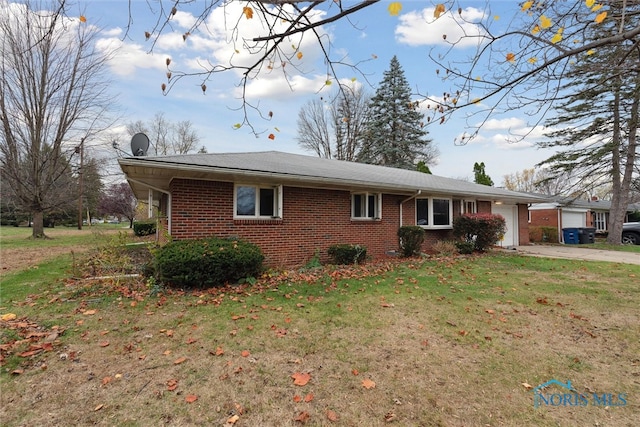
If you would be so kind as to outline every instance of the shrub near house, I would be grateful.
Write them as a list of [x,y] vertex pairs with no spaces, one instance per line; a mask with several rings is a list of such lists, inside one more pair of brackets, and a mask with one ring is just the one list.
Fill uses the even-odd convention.
[[454,220],[453,233],[455,237],[462,239],[463,244],[473,243],[474,249],[480,251],[485,251],[501,239],[506,231],[506,224],[505,219],[501,215],[480,213],[482,214],[466,214],[459,217]]
[[238,240],[214,238],[206,239],[172,241],[159,249],[156,255],[155,262],[156,276],[163,284],[192,288],[205,288],[237,282],[241,279],[257,276],[261,271],[264,257],[259,247],[253,244]]

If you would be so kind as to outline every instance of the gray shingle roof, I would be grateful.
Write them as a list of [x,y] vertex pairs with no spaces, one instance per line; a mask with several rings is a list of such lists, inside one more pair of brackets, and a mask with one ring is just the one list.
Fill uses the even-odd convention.
[[343,161],[275,151],[264,152],[176,155],[153,157],[131,157],[120,160],[121,167],[127,174],[127,166],[142,166],[148,168],[157,168],[183,170],[195,169],[204,173],[209,171],[218,175],[226,173],[235,177],[244,174],[254,176],[266,176],[284,179],[288,182],[311,183],[323,182],[327,185],[351,186],[355,188],[370,188],[370,191],[394,191],[403,193],[414,193],[420,190],[426,193],[446,194],[470,197],[494,198],[522,202],[540,202],[541,198],[527,194],[515,192],[509,190],[481,185],[461,180],[427,174],[420,172],[367,164]]

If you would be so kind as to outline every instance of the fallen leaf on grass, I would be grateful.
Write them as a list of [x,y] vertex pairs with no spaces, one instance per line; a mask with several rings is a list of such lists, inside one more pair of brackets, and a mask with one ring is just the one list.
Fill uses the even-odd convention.
[[96,314],[97,311],[94,309],[90,310],[87,310],[82,313],[85,315],[92,315]]
[[376,385],[375,382],[370,379],[364,379],[362,382],[362,386],[367,389],[370,389],[375,388]]
[[301,411],[293,420],[304,424],[305,423],[310,419],[310,414],[307,412],[305,411]]
[[521,384],[525,389],[529,390],[533,388],[534,387],[529,384],[525,382],[526,383],[521,383]]
[[107,341],[102,341],[104,342],[100,342],[99,345],[101,347],[105,347],[109,346],[109,342]]
[[185,356],[181,357],[177,359],[173,362],[175,366],[176,365],[180,364],[186,361],[187,359],[187,357],[183,357]]
[[173,391],[177,388],[178,384],[178,380],[174,379],[171,379],[166,382],[168,391]]
[[198,396],[194,395],[188,395],[185,397],[185,401],[188,403],[192,403],[198,400]]
[[307,403],[311,402],[314,398],[314,397],[313,393],[309,393],[305,396],[304,401],[306,403]]
[[106,385],[112,381],[112,378],[108,376],[107,376],[102,379],[102,385]]
[[339,417],[336,412],[335,412],[331,410],[327,410],[326,413],[327,419],[332,422],[337,422],[339,419]]
[[98,411],[102,409],[104,406],[104,404],[101,404],[97,405],[94,409],[94,411]]
[[311,375],[308,373],[303,373],[297,372],[290,376],[294,379],[294,385],[303,386],[307,384],[311,378]]
[[296,395],[293,397],[293,401],[296,403],[298,403],[302,401],[302,397],[298,395]]
[[240,417],[237,415],[233,415],[233,416],[228,419],[227,418],[226,424],[229,425],[233,425],[238,421]]
[[250,352],[249,350],[244,350],[241,352],[241,356],[244,357],[249,357],[251,353]]
[[11,372],[12,375],[20,375],[24,373],[24,369],[16,369]]
[[16,314],[12,313],[7,313],[3,315],[2,314],[1,319],[4,321],[9,321],[14,320],[17,318]]
[[214,351],[216,352],[210,351],[210,354],[212,354],[216,356],[220,356],[224,354],[224,351],[222,347],[216,347],[218,348]]

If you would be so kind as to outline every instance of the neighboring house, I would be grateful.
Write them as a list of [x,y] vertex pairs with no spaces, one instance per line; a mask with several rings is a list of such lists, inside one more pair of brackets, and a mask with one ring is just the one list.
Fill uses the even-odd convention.
[[328,247],[335,244],[362,244],[373,258],[381,258],[400,249],[397,233],[400,226],[420,224],[426,231],[425,250],[439,240],[451,238],[453,219],[463,213],[499,213],[505,217],[508,229],[501,244],[505,246],[528,244],[528,204],[543,200],[535,196],[414,171],[271,151],[250,153],[196,154],[155,157],[132,157],[120,159],[119,163],[136,196],[158,208],[163,217],[162,228],[174,239],[201,238],[211,236],[242,238],[261,246],[269,266],[292,266],[304,264],[317,253],[325,260]]
[[[590,200],[580,200],[564,197],[559,197],[550,202],[538,203],[532,204],[529,208],[529,218],[530,226],[538,226],[553,227],[557,229],[560,242],[563,240],[562,228],[594,228],[597,233],[607,233],[609,225],[609,213],[611,206],[611,202],[596,199]],[[632,212],[640,210],[640,205],[629,205],[627,219]]]

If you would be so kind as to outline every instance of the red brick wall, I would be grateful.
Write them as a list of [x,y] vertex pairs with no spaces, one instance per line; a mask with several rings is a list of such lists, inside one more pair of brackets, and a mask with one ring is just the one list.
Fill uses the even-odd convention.
[[545,209],[541,210],[531,210],[530,215],[531,219],[530,226],[538,226],[553,227],[558,228],[558,210],[554,209]]
[[213,236],[223,237],[236,236],[259,245],[266,257],[265,264],[272,266],[287,266],[302,265],[311,259],[317,251],[324,262],[327,258],[327,249],[334,244],[360,244],[367,247],[367,253],[374,258],[384,257],[386,252],[398,249],[399,203],[404,197],[385,194],[383,198],[382,219],[378,221],[354,221],[350,220],[351,204],[351,194],[347,191],[328,190],[288,187],[283,187],[283,219],[265,220],[233,220],[233,183],[187,180],[176,179],[171,183],[172,207],[171,214],[172,236],[177,239],[198,238]]
[[[382,220],[376,221],[352,221],[350,217],[351,207],[351,194],[347,191],[283,187],[283,215],[282,219],[233,220],[233,183],[177,179],[171,183],[171,234],[174,239],[204,238],[212,236],[225,237],[235,236],[259,245],[266,257],[265,263],[270,266],[296,266],[305,264],[318,252],[321,261],[327,261],[327,249],[333,244],[360,244],[366,246],[368,255],[374,258],[382,258],[399,249],[397,233],[400,223],[400,202],[408,198],[403,196],[383,194]],[[427,251],[436,241],[452,239],[451,230],[426,230],[423,250]],[[519,205],[520,244],[529,243],[527,205]],[[411,199],[402,204],[402,225],[415,225],[415,199]],[[491,212],[491,201],[477,201],[478,212]],[[459,212],[459,204],[454,204],[454,218]]]
[[489,201],[477,201],[477,212],[480,213],[491,213],[491,202]]
[[530,243],[529,232],[529,228],[528,217],[529,219],[528,205],[524,204],[518,204],[518,231],[519,245],[527,245]]

